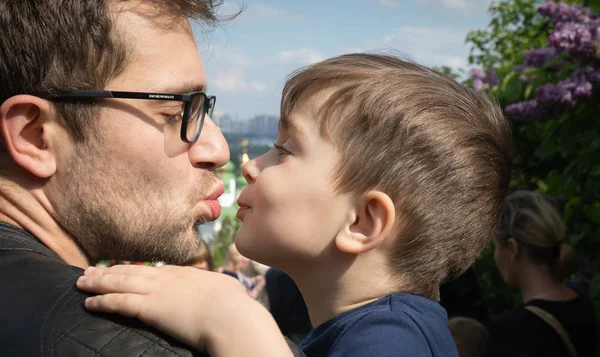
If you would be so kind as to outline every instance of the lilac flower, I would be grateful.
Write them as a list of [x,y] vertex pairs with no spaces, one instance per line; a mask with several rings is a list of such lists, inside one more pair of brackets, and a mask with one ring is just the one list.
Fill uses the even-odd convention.
[[572,97],[572,93],[561,83],[557,84],[548,83],[538,88],[536,98],[539,103],[545,106],[551,106],[559,104],[565,104],[571,106],[575,105],[575,102]]
[[586,23],[593,20],[598,17],[590,12],[590,10],[579,5],[575,4],[567,4],[563,2],[546,1],[538,8],[538,12],[544,16],[549,17],[554,24],[561,22],[579,22]]
[[471,69],[472,75],[475,79],[479,79],[483,80],[485,78],[485,74],[483,72],[476,68]]
[[560,105],[571,107],[575,106],[577,101],[584,100],[591,98],[593,88],[591,78],[595,81],[600,79],[598,73],[589,67],[577,71],[572,75],[566,79],[555,84],[549,83],[542,86],[537,89],[536,98],[539,104],[550,107]]
[[519,119],[539,120],[541,117],[541,113],[538,106],[537,100],[533,99],[535,100],[526,101],[509,105],[505,108],[505,113],[509,116]]
[[475,67],[471,70],[473,78],[473,85],[476,91],[484,90],[486,85],[492,87],[499,84],[499,80],[497,75],[494,70],[487,70],[485,73]]
[[516,65],[513,69],[514,72],[518,73],[522,73],[528,67],[524,64],[518,64],[520,65]]
[[498,85],[499,83],[499,79],[496,72],[495,71],[490,69],[491,70],[487,70],[485,76],[485,81],[488,85],[492,87]]
[[599,84],[600,82],[600,70],[590,66],[580,68],[574,72],[573,77],[575,77],[581,80],[586,80],[593,84]]
[[[560,53],[556,48],[552,47],[548,47],[546,48],[529,50],[524,53],[524,61],[526,65],[539,68],[543,67],[549,63],[557,57]],[[559,61],[553,65],[548,69],[557,70],[562,66],[563,62]]]
[[477,91],[481,91],[483,88],[484,84],[482,80],[478,78],[475,78],[473,82],[474,88]]
[[571,22],[569,23],[558,23],[554,31],[549,35],[549,46],[550,46],[562,51],[567,51],[572,57],[579,58],[600,58],[598,51],[598,46],[600,43],[600,39],[598,36],[598,26],[594,25]]
[[532,79],[532,78],[524,74],[521,74],[519,77],[520,81],[524,84],[526,85],[530,83]]

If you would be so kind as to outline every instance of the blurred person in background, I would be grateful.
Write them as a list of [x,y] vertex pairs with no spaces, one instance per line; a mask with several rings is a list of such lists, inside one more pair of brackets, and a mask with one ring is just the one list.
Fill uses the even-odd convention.
[[193,257],[192,257],[183,265],[193,267],[204,270],[213,271],[214,269],[214,264],[209,247],[203,239],[199,239],[200,245]]
[[457,346],[458,352],[460,357],[481,357],[484,351],[489,338],[489,334],[485,326],[480,322],[473,318],[458,316],[449,319],[447,325]]
[[258,275],[251,277],[247,276],[244,272],[250,263],[249,259],[240,254],[235,245],[235,243],[231,243],[228,248],[224,265],[216,270],[217,271],[235,278],[240,281],[245,288],[249,295],[255,299],[258,299],[265,287],[265,280],[263,275]]
[[596,357],[596,325],[593,302],[586,295],[562,284],[561,280],[571,273],[566,267],[574,267],[572,260],[575,256],[573,248],[564,242],[565,228],[560,216],[552,204],[540,194],[529,191],[516,191],[505,200],[498,233],[494,241],[495,248],[494,259],[505,283],[520,290],[523,304],[516,309],[505,313],[497,317],[490,326],[490,338],[485,355],[508,357],[516,356],[539,357],[559,356],[564,357]]

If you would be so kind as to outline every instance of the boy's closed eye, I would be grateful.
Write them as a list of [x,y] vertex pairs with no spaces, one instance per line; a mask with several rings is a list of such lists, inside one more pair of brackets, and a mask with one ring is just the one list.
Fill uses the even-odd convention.
[[275,143],[273,144],[278,156],[285,156],[291,154],[291,153],[288,149],[284,147],[285,143],[284,145],[279,145]]

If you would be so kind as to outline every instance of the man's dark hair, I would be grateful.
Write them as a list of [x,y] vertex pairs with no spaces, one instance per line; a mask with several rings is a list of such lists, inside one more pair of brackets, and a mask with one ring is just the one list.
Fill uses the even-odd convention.
[[[104,89],[106,84],[121,73],[127,66],[128,48],[113,26],[114,17],[109,7],[129,2],[126,0],[0,0],[0,91],[0,104],[17,94],[30,94],[40,91],[98,89]],[[196,20],[209,27],[216,25],[218,21],[215,10],[222,1],[210,0],[145,0],[144,4],[156,8],[158,14],[176,19],[189,18]],[[95,106],[64,102],[56,104],[57,111],[71,130],[76,141],[82,141],[94,121],[89,120],[93,115]]]

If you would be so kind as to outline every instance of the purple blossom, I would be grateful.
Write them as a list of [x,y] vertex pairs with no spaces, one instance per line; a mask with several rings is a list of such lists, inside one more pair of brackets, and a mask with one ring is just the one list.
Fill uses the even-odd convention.
[[498,85],[500,82],[496,72],[495,71],[490,69],[491,70],[487,70],[485,76],[485,81],[488,85],[492,87]]
[[485,74],[480,70],[476,68],[471,69],[472,75],[475,79],[479,79],[483,80],[485,78]]
[[509,105],[505,108],[505,113],[509,116],[519,119],[540,120],[541,115],[540,109],[538,105],[537,100],[533,99],[535,100],[526,101]]
[[580,83],[576,84],[573,90],[573,97],[577,98],[578,99],[587,99],[591,97],[592,95],[592,84],[588,82],[582,82],[584,83]]
[[593,84],[599,84],[600,82],[600,70],[590,66],[580,68],[574,72],[573,77],[575,77],[582,81],[584,80],[588,81]]
[[[548,47],[546,48],[529,50],[524,53],[524,61],[526,65],[538,68],[544,67],[545,66],[557,57],[560,53],[556,48],[552,47]],[[558,62],[552,65],[550,69],[557,70],[563,65],[562,61],[558,61]]]
[[518,73],[522,73],[528,67],[524,64],[518,64],[520,65],[516,65],[513,69],[514,72]]
[[[593,13],[588,9],[578,5],[572,5],[561,2],[546,1],[538,9],[539,13],[550,18],[555,26],[554,31],[549,35],[548,48],[527,50],[523,55],[524,64],[515,66],[514,71],[520,74],[521,81],[528,82],[532,79],[525,66],[540,68],[545,67],[546,71],[551,70],[557,70],[562,67],[563,61],[559,61],[548,67],[549,63],[555,61],[558,56],[566,52],[573,60],[600,60],[600,16]],[[547,83],[537,88],[535,99],[510,105],[504,109],[507,114],[518,119],[539,120],[551,118],[562,114],[565,109],[575,106],[579,101],[588,99],[592,97],[594,86],[600,84],[600,69],[591,66],[587,66],[576,70],[571,76],[557,83]],[[485,83],[485,74],[479,73],[481,82]]]
[[554,24],[561,22],[579,22],[586,23],[592,21],[597,18],[596,15],[592,14],[590,10],[579,5],[575,4],[567,4],[563,2],[546,1],[538,8],[538,12],[544,16],[549,17]]
[[[568,4],[561,2],[546,1],[538,9],[539,13],[550,18],[555,26],[555,30],[549,35],[549,47],[554,48],[559,52],[567,51],[573,58],[595,59],[600,59],[600,16],[592,13],[589,9],[576,4]],[[544,52],[533,53],[526,53],[526,63],[529,59],[533,66],[538,67],[540,62],[544,63]]]
[[536,98],[539,103],[545,106],[551,106],[559,104],[563,104],[571,106],[575,105],[576,103],[573,98],[572,92],[567,89],[562,83],[556,84],[548,83],[538,88]]
[[486,85],[491,87],[495,86],[499,84],[499,78],[494,70],[487,70],[485,73],[475,67],[471,70],[473,78],[473,85],[476,91],[484,90]]
[[549,107],[558,105],[562,105],[572,107],[576,105],[577,101],[591,98],[593,89],[592,80],[596,83],[600,76],[593,68],[587,67],[577,71],[572,75],[566,79],[555,84],[549,83],[538,88],[536,98],[538,103]]
[[482,80],[478,78],[475,78],[473,82],[474,88],[477,91],[481,91],[483,88],[484,84]]
[[529,84],[531,82],[532,78],[524,74],[521,74],[519,77],[520,81],[524,83],[522,84]]
[[579,58],[600,58],[600,54],[598,51],[598,45],[600,45],[600,39],[598,36],[598,24],[586,24],[570,22],[568,23],[557,23],[555,30],[549,35],[549,46],[553,47],[561,51],[567,51],[572,57]]

